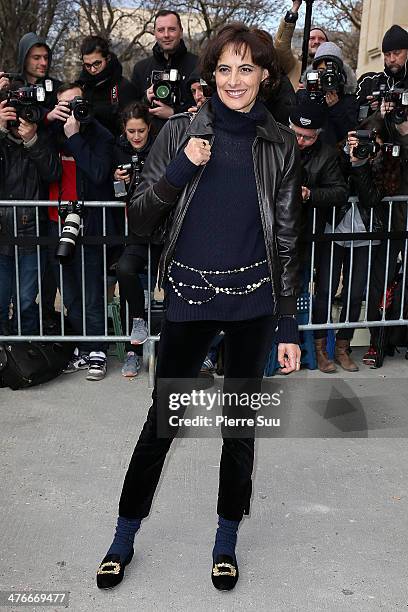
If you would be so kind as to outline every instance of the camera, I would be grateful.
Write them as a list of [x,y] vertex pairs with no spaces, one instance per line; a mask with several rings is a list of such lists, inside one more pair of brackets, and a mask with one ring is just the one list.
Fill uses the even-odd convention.
[[[143,167],[144,161],[140,159],[138,155],[136,154],[131,157],[131,162],[117,166],[117,169],[122,170],[126,170],[131,176],[132,180],[138,184]],[[115,197],[127,197],[127,189],[125,181],[122,179],[113,182],[114,187]]]
[[393,157],[400,157],[400,145],[399,145],[392,143],[383,143],[381,146],[381,150],[383,153],[385,155]]
[[68,107],[76,120],[82,123],[85,123],[89,121],[91,116],[90,111],[90,105],[88,101],[80,96],[76,96],[75,98],[68,103]]
[[82,202],[75,201],[59,202],[58,214],[64,223],[56,252],[56,257],[59,259],[60,263],[65,263],[71,260],[74,254],[77,238],[79,234],[81,225],[81,220],[83,216],[84,207]]
[[306,90],[308,93],[309,100],[314,102],[323,103],[325,99],[325,97],[320,85],[320,74],[316,71],[312,71],[306,74]]
[[344,78],[339,68],[335,62],[331,61],[326,61],[326,67],[320,74],[320,87],[324,93],[328,92],[339,91],[340,87],[344,82]]
[[408,120],[408,90],[401,89],[395,88],[387,92],[384,98],[385,101],[394,103],[395,107],[386,114],[394,124],[400,124]]
[[358,143],[354,150],[353,156],[359,159],[363,160],[370,157],[375,157],[379,151],[381,147],[376,141],[376,130],[356,130],[355,136],[358,140]]
[[19,127],[19,117],[31,123],[37,123],[41,120],[43,113],[42,109],[40,105],[45,99],[45,89],[41,86],[34,85],[32,86],[22,87],[15,90],[9,90],[5,92],[5,98],[3,95],[3,99],[6,99],[9,106],[14,108],[17,116],[17,120],[8,121],[7,128],[15,127]]
[[5,72],[4,72],[2,76],[3,77],[8,79],[11,81],[15,80],[19,77],[20,77],[19,73]]
[[170,106],[174,106],[180,101],[180,76],[177,69],[168,69],[163,71],[153,70],[151,74],[151,81],[155,98],[165,104]]

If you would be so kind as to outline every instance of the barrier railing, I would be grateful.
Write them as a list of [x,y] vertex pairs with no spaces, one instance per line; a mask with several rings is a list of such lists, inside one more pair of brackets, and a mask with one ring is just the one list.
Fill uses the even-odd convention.
[[[350,233],[335,233],[336,207],[332,211],[332,219],[324,234],[316,234],[318,209],[313,209],[312,236],[307,237],[307,241],[311,242],[310,261],[308,276],[309,280],[304,288],[309,300],[307,323],[299,326],[301,330],[377,327],[408,324],[406,300],[408,240],[408,219],[407,210],[408,196],[384,197],[382,205],[385,215],[385,229],[381,232],[373,232],[374,210],[370,209],[370,231],[353,231],[361,229],[361,217],[358,213],[357,198],[351,198]],[[44,247],[51,247],[58,242],[57,236],[41,235],[40,210],[45,207],[57,207],[56,201],[16,201],[0,200],[0,209],[12,208],[13,238],[0,233],[0,253],[4,245],[13,247],[15,284],[13,295],[13,307],[16,329],[15,333],[2,333],[0,341],[13,341],[17,340],[126,342],[130,340],[128,303],[126,306],[126,330],[122,335],[108,334],[108,282],[107,251],[108,245],[123,244],[128,236],[128,228],[124,202],[119,201],[107,202],[99,201],[85,202],[85,208],[99,208],[102,213],[102,236],[85,236],[82,225],[76,248],[81,250],[81,270],[82,334],[67,334],[65,329],[64,306],[64,283],[63,264],[59,263],[59,275],[58,284],[61,297],[60,334],[44,335],[42,292],[42,262]],[[104,328],[99,335],[87,335],[86,288],[86,275],[90,273],[85,264],[84,249],[86,245],[98,245],[102,247],[103,267],[103,292]],[[37,259],[37,278],[39,321],[39,333],[22,333],[22,316],[19,259],[20,249],[25,246],[33,246]],[[384,269],[381,291],[382,301],[386,303],[388,287],[396,266],[400,268],[402,288],[399,316],[393,319],[387,319],[386,308],[382,308],[380,317],[369,319],[367,306],[370,302],[372,290],[372,272],[377,260],[375,251],[377,240],[381,241],[383,256],[381,265]],[[345,303],[346,310],[344,321],[332,321],[333,287],[334,246],[336,242],[350,242],[349,270],[347,292]],[[355,242],[365,240],[368,250],[364,299],[366,306],[364,320],[350,321],[350,309],[353,281],[354,260],[359,254]],[[326,321],[318,323],[314,321],[313,305],[316,267],[323,264],[317,262],[320,245],[325,242],[330,244],[329,277]],[[155,345],[160,336],[151,334],[152,300],[151,258],[149,249],[148,256],[147,319],[149,336],[147,342],[147,357],[149,365],[149,385],[153,384]],[[35,207],[35,236],[19,235],[17,210],[22,207]],[[113,236],[107,233],[107,211],[114,209],[123,209],[123,234]],[[395,229],[393,220],[398,206],[400,218],[399,229]],[[62,223],[58,218],[58,236],[61,235]],[[405,226],[401,230],[401,217]]]

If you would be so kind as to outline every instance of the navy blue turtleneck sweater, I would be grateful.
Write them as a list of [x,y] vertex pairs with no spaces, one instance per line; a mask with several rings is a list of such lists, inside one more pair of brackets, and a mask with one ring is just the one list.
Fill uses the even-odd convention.
[[[266,111],[261,103],[256,103],[249,113],[236,112],[226,107],[215,94],[212,101],[215,116],[214,129],[214,139],[211,150],[211,159],[206,165],[184,219],[177,243],[173,259],[196,269],[225,271],[244,267],[266,260],[266,251],[255,179],[252,148],[256,134],[256,124],[263,121]],[[199,274],[173,265],[170,273],[177,287],[187,300],[204,301],[214,294],[214,299],[200,305],[192,305],[180,298],[169,283],[167,287],[168,292],[167,318],[172,321],[211,320],[242,320],[255,318],[273,313],[274,304],[267,263],[263,263],[255,268],[234,274],[218,275],[206,275],[207,280],[216,286],[229,287],[243,287],[245,291],[249,284],[256,283],[264,277],[269,280],[248,295],[215,294],[210,290],[199,290],[178,286],[179,282],[205,287],[205,283]],[[168,181],[176,186],[185,185],[198,172],[198,167],[190,162],[183,151],[168,167],[166,174]]]

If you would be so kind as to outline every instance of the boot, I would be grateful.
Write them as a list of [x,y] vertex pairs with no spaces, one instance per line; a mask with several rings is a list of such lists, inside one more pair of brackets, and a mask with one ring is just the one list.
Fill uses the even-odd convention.
[[315,339],[315,345],[317,362],[319,370],[324,373],[333,373],[337,371],[337,369],[333,361],[329,359],[326,349],[326,338],[321,338],[319,339]]
[[335,362],[341,366],[345,370],[351,372],[355,372],[359,370],[358,365],[351,359],[350,354],[350,341],[345,339],[336,339],[335,350]]

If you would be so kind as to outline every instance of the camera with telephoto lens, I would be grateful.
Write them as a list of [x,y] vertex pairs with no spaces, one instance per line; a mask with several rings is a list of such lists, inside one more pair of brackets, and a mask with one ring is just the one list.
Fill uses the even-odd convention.
[[[117,170],[126,170],[130,176],[133,183],[137,185],[140,180],[140,175],[143,168],[144,161],[140,159],[138,155],[136,154],[131,157],[131,162],[117,166]],[[118,180],[115,180],[113,184],[114,188],[115,197],[123,197],[127,196],[127,187],[125,181],[122,179]]]
[[15,90],[5,90],[1,98],[7,100],[7,106],[14,108],[17,116],[16,120],[7,121],[7,128],[18,127],[20,118],[34,124],[35,123],[39,123],[43,115],[43,110],[41,106],[45,99],[45,89],[41,86],[34,85],[32,86],[22,87]]
[[85,123],[89,121],[91,117],[90,110],[90,105],[88,101],[80,96],[76,96],[75,98],[68,103],[68,107],[72,113],[75,119],[81,123]]
[[180,75],[177,69],[168,69],[163,71],[153,70],[151,74],[151,81],[155,99],[163,103],[172,107],[179,103],[180,99]]
[[376,155],[379,151],[381,147],[376,141],[376,130],[356,130],[355,136],[358,140],[358,144],[354,149],[353,155],[358,159],[364,160],[364,159],[377,156]]
[[76,241],[80,231],[81,221],[84,211],[84,206],[82,202],[74,201],[69,201],[67,202],[60,202],[58,208],[58,214],[64,222],[62,229],[61,235],[56,252],[56,257],[59,259],[60,263],[65,263],[71,260],[75,251]]

